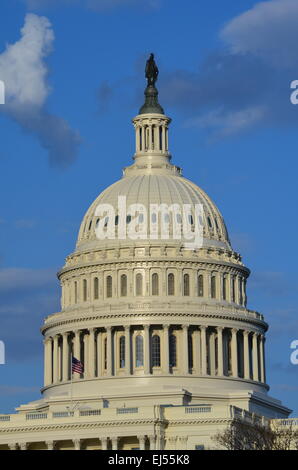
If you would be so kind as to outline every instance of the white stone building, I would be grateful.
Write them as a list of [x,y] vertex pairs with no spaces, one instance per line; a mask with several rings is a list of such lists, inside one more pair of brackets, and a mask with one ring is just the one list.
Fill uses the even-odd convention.
[[[267,326],[262,314],[247,309],[246,284],[249,272],[241,260],[241,256],[232,249],[224,221],[217,207],[203,190],[182,176],[181,169],[170,163],[171,157],[168,148],[168,126],[170,122],[158,102],[156,89],[153,82],[145,90],[146,102],[133,120],[136,134],[136,151],[133,164],[125,169],[123,177],[100,194],[85,214],[80,229],[75,252],[68,256],[58,276],[62,287],[61,311],[47,317],[42,328],[44,340],[44,385],[41,399],[19,407],[16,414],[0,416],[0,449],[197,449],[215,447],[211,436],[223,429],[235,415],[286,419],[291,411],[269,395],[266,381],[264,345]],[[181,230],[182,213],[157,211],[162,204],[191,207],[186,219],[193,228],[196,220],[195,206],[203,208],[200,221],[203,226],[202,247],[186,248],[186,236],[174,238],[175,229]],[[84,364],[84,372],[71,374],[71,355]],[[99,232],[108,232],[111,222],[115,223],[115,237],[99,238]],[[111,205],[115,211],[103,217],[99,215],[104,203]],[[119,196],[126,197],[126,215],[119,206]],[[162,226],[168,230],[168,239],[162,235]],[[139,204],[132,215],[130,204]],[[132,236],[133,230],[140,234],[139,238]]]

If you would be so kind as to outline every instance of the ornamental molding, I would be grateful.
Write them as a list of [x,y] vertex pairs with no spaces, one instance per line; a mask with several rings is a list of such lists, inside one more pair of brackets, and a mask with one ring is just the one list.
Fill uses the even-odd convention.
[[97,421],[93,423],[68,423],[70,424],[63,423],[59,424],[37,425],[16,426],[7,428],[0,427],[0,445],[1,443],[1,435],[4,434],[37,432],[56,431],[62,431],[88,429],[96,429],[104,427],[114,427],[132,426],[141,425],[152,425],[159,424],[163,425],[167,422],[165,420],[153,419],[138,419],[134,420],[126,420],[122,421],[118,420],[112,421],[103,421],[101,422]]
[[[83,323],[85,324],[83,330],[88,328],[87,322],[102,320],[120,320],[124,319],[135,320],[137,325],[141,325],[140,320],[140,315],[148,321],[149,320],[156,317],[160,318],[159,324],[165,323],[164,319],[169,318],[173,320],[168,323],[175,323],[175,318],[200,319],[200,318],[209,319],[237,321],[237,322],[249,324],[252,331],[256,328],[256,332],[261,331],[257,328],[259,327],[264,334],[268,330],[268,325],[263,321],[249,317],[240,316],[236,317],[230,314],[206,313],[194,314],[196,313],[154,312],[139,312],[137,313],[131,313],[117,314],[109,313],[101,315],[93,315],[83,316],[79,318],[74,318],[57,320],[47,324],[41,328],[41,331],[44,335],[49,329],[71,325],[74,329],[77,324]],[[226,329],[230,327],[225,324]],[[119,325],[109,325],[112,326],[121,326]],[[200,324],[196,324],[195,326],[200,326]],[[184,323],[182,319],[180,323]],[[98,325],[99,328],[102,325]]]

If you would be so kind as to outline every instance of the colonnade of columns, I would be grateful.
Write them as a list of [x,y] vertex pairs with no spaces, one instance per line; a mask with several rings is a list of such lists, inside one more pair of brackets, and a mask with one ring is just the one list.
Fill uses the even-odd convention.
[[265,382],[264,335],[259,332],[220,326],[166,325],[150,325],[140,326],[108,326],[104,328],[92,328],[65,332],[48,337],[44,341],[45,346],[44,365],[45,376],[44,380],[45,386],[71,380],[71,356],[82,362],[85,370],[81,375],[75,373],[75,379],[83,378],[110,377],[119,375],[146,374],[166,374],[210,376],[229,376],[251,380]]
[[[158,450],[159,446],[155,435],[142,435],[136,436],[138,443],[136,448],[140,450]],[[101,446],[101,450],[119,450],[121,447],[121,440],[126,438],[115,436],[117,437],[98,437]],[[8,445],[10,450],[26,450],[30,449],[30,443],[26,442],[16,443],[15,442]],[[83,450],[86,440],[82,439],[72,439],[73,450]],[[47,440],[45,443],[47,450],[52,450],[59,449],[61,442],[52,440]]]

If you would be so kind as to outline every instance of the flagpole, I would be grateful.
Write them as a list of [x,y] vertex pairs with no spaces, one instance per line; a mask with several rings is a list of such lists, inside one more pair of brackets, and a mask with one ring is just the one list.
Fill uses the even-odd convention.
[[72,369],[73,355],[71,351],[70,371],[71,381],[71,411],[73,411],[73,376]]

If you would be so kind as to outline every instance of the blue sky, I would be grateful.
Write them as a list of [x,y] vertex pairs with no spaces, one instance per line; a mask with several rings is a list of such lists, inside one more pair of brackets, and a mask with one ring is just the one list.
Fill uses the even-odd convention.
[[249,307],[263,313],[270,326],[267,338],[267,372],[270,394],[280,399],[297,414],[298,368],[290,363],[290,343],[298,338],[297,301],[297,181],[298,107],[290,103],[290,82],[298,78],[298,2],[294,0],[268,0],[264,2],[233,0],[186,1],[168,0],[1,0],[0,12],[2,23],[0,33],[0,78],[7,83],[7,103],[0,106],[0,185],[2,194],[0,212],[0,339],[6,342],[6,365],[0,366],[0,412],[10,412],[21,403],[38,398],[43,378],[42,339],[39,329],[45,316],[59,310],[59,287],[55,275],[74,248],[80,222],[89,205],[102,190],[121,176],[121,169],[130,163],[134,148],[134,132],[131,122],[143,101],[145,59],[151,51],[155,52],[160,71],[159,87],[161,104],[172,118],[170,146],[174,162],[183,167],[184,175],[197,183],[214,199],[225,218],[233,245],[252,272],[249,284]]

